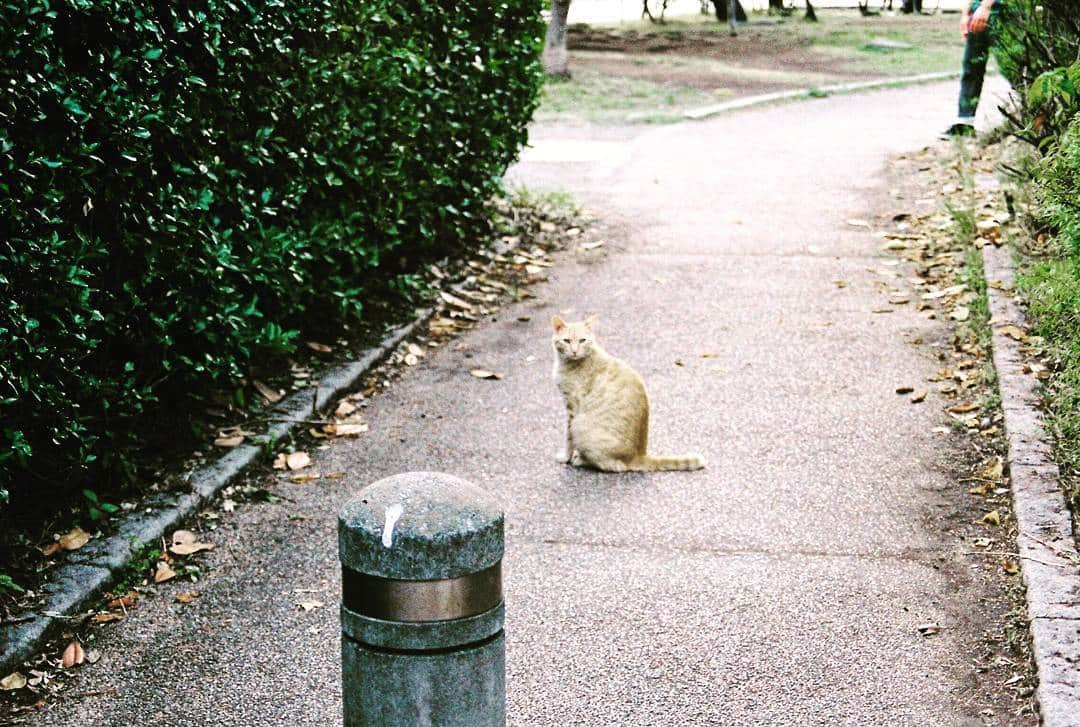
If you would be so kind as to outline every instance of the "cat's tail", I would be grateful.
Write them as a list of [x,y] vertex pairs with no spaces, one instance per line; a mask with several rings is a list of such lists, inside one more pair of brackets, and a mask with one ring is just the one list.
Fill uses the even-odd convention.
[[705,467],[704,459],[695,453],[690,455],[668,456],[658,456],[644,455],[631,463],[628,469],[639,471],[687,471],[701,469]]

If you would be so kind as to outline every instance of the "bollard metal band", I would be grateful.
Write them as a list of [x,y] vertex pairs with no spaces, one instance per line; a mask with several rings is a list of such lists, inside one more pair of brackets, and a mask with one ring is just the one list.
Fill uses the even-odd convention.
[[371,618],[401,622],[430,622],[460,619],[483,613],[499,605],[502,599],[501,561],[481,571],[454,578],[437,580],[415,581],[392,579],[360,573],[346,567],[342,571],[342,605],[354,613]]

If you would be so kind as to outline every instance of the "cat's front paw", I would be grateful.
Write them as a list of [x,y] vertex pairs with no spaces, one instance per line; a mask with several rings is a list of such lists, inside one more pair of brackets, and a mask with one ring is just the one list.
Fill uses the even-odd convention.
[[559,452],[555,456],[556,460],[560,463],[565,464],[569,462],[571,458],[569,453],[564,450]]

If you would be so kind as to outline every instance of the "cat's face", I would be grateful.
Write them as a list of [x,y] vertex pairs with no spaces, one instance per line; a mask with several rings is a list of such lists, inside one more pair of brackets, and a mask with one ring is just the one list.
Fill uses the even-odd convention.
[[557,315],[552,318],[553,344],[558,355],[565,360],[581,360],[592,354],[595,342],[594,327],[598,319],[595,315],[590,317],[584,321],[574,322],[567,322]]

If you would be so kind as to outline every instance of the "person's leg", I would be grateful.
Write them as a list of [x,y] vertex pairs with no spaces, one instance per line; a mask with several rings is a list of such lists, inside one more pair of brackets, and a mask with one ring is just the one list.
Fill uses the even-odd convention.
[[962,63],[962,72],[958,108],[958,122],[974,124],[974,119],[982,89],[991,43],[991,32],[987,30],[978,34],[969,33],[966,40]]

